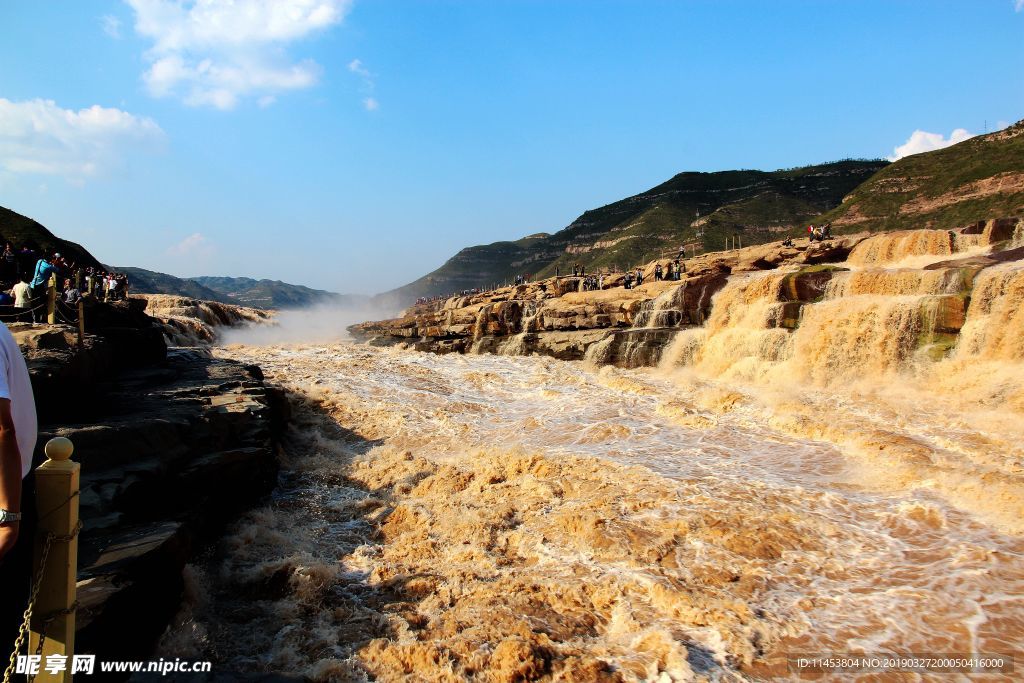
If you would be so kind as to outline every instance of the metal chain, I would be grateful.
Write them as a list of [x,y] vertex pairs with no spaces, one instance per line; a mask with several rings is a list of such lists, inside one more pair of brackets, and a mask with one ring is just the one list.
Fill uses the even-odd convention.
[[[15,671],[18,654],[25,642],[26,637],[30,630],[31,620],[45,570],[52,544],[56,542],[69,542],[77,536],[84,526],[80,520],[75,529],[69,534],[65,536],[58,536],[51,533],[47,533],[41,554],[39,567],[33,583],[27,608],[23,614],[22,623],[6,668],[3,678],[3,683],[10,683],[11,677]],[[41,654],[45,640],[45,631],[54,619],[65,614],[69,614],[75,611],[78,605],[77,600],[70,608],[59,610],[48,616],[43,625],[36,654]],[[29,681],[34,680],[34,676],[30,676]]]
[[24,613],[21,626],[3,678],[3,683],[10,683],[11,676],[14,672],[18,654],[24,644],[26,635],[29,631],[30,623],[36,600],[41,585],[46,563],[53,540],[52,534],[47,534],[42,551],[40,565],[32,589],[27,607]]

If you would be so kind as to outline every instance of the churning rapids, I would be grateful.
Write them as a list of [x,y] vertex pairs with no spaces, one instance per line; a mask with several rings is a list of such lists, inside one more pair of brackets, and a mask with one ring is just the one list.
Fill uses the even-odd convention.
[[[322,680],[345,680],[369,673],[385,680],[409,675],[426,680],[553,678],[557,680],[741,679],[786,677],[786,653],[849,652],[1011,653],[1021,651],[1024,638],[1024,543],[1021,539],[1020,424],[990,414],[987,426],[1005,430],[985,438],[965,426],[963,408],[951,394],[888,396],[817,390],[800,395],[704,378],[690,370],[624,370],[532,357],[435,355],[339,344],[330,346],[232,347],[229,355],[257,363],[299,397],[282,487],[274,503],[247,516],[207,562],[192,569],[190,603],[163,644],[164,655],[204,652],[231,669],[302,672]],[[971,467],[923,461],[910,446],[926,439],[936,451],[961,454]],[[981,470],[976,460],[997,441],[1005,471]],[[885,447],[867,458],[863,442],[890,442],[895,475]]]

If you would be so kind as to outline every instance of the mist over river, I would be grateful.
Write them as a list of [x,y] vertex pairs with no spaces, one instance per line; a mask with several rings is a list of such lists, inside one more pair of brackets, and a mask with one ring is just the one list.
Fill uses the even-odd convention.
[[190,601],[162,645],[163,655],[206,653],[224,670],[296,672],[322,680],[410,678],[414,680],[660,680],[789,678],[786,656],[796,653],[1013,653],[1024,646],[1024,543],[1020,538],[1022,427],[1012,404],[977,406],[978,419],[953,392],[939,393],[926,377],[900,387],[769,382],[726,372],[704,373],[677,348],[659,369],[626,370],[537,357],[417,353],[342,343],[326,345],[232,346],[218,353],[261,365],[268,377],[293,391],[297,413],[285,448],[283,481],[273,503],[246,516],[205,562],[189,569]]

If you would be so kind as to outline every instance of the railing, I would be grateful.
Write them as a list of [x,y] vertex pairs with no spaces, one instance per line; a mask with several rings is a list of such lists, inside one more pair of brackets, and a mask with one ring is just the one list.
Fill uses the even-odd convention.
[[[26,655],[23,649],[27,637],[29,650],[41,665],[35,674],[29,672],[28,680],[72,682],[71,663],[74,651],[78,540],[78,534],[81,528],[79,517],[79,498],[80,465],[70,460],[73,450],[73,442],[61,436],[50,440],[44,448],[48,460],[36,469],[36,506],[38,514],[31,592],[20,631],[3,677],[3,683],[12,681],[19,655]],[[65,664],[55,673],[46,670],[46,664],[55,661]]]

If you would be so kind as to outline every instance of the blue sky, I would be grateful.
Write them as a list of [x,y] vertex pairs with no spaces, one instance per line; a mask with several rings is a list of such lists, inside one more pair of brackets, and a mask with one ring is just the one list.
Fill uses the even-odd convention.
[[773,169],[850,157],[878,157],[930,148],[1024,118],[1024,0],[885,1],[437,0],[110,0],[93,2],[6,0],[0,11],[0,204],[38,220],[58,234],[82,243],[105,263],[140,266],[184,276],[208,274],[275,278],[343,292],[373,293],[406,283],[436,267],[462,247],[562,228],[584,210],[642,191],[684,170]]

